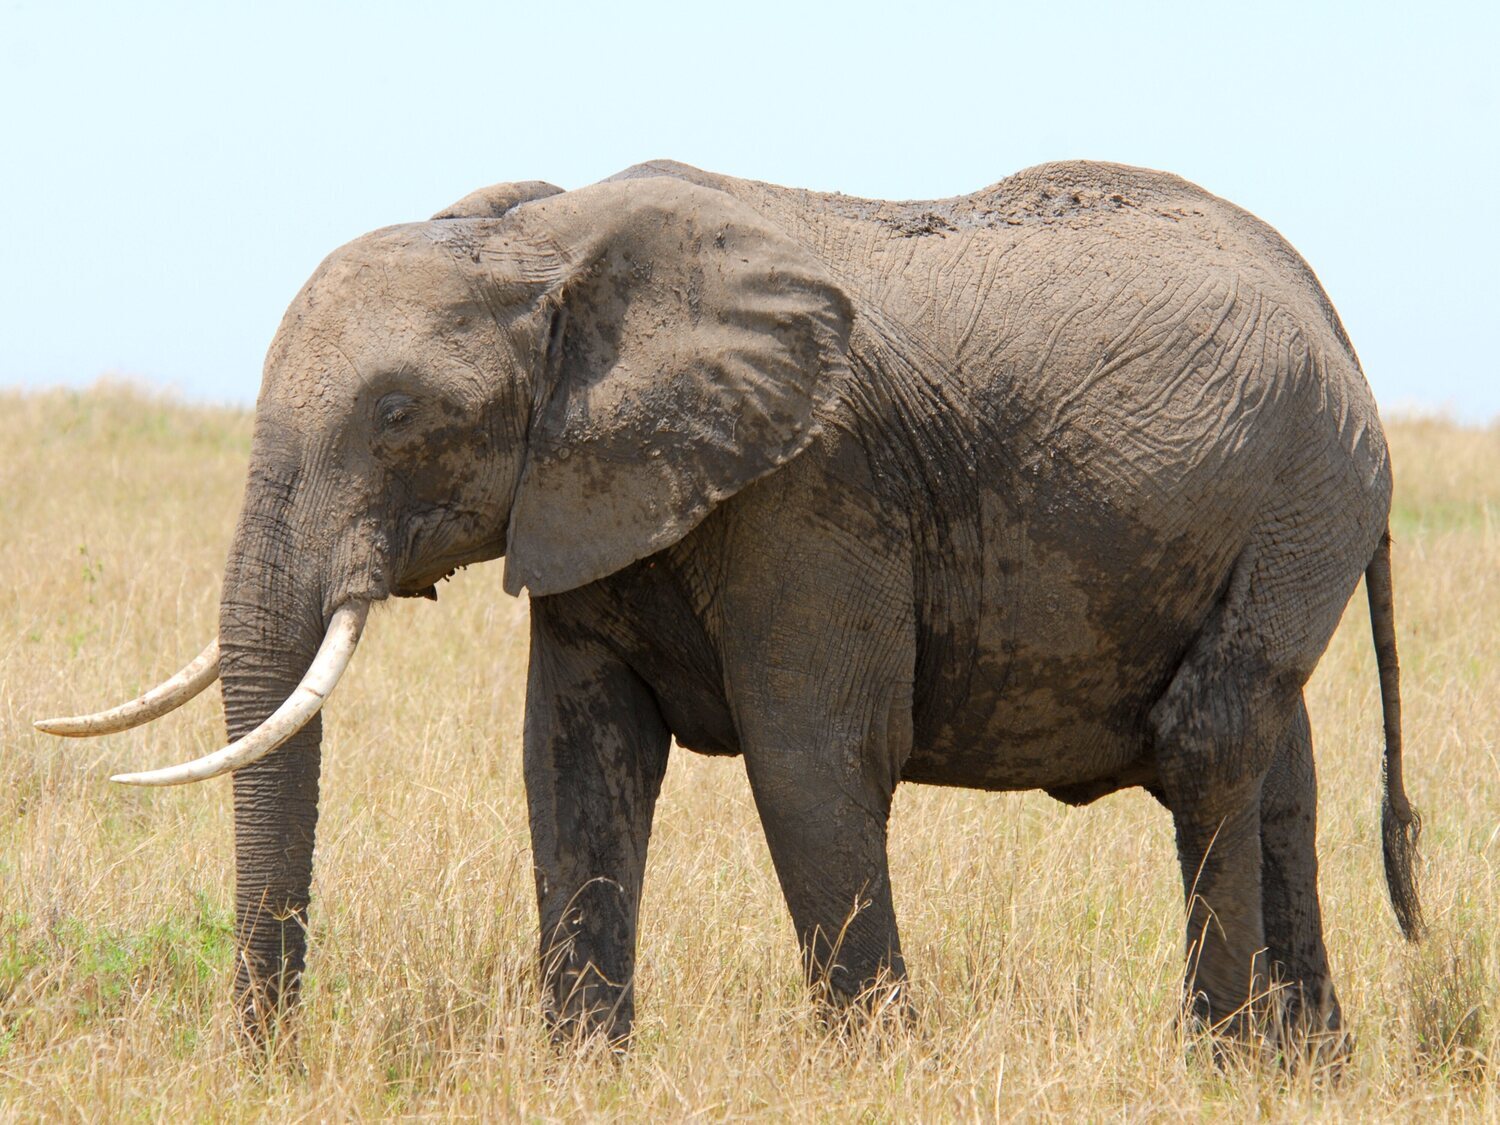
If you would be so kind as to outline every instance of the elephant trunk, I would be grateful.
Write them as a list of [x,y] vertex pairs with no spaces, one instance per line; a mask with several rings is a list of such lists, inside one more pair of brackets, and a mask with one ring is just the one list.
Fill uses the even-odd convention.
[[[233,777],[236,874],[236,1007],[246,1034],[260,1042],[296,997],[305,963],[307,919],[319,793],[321,717],[315,714],[275,751],[237,771]],[[237,742],[265,722],[297,688],[323,638],[325,574],[308,574],[310,553],[290,516],[297,484],[294,473],[275,479],[252,469],[245,507],[226,568],[220,616],[221,680],[229,737]]]

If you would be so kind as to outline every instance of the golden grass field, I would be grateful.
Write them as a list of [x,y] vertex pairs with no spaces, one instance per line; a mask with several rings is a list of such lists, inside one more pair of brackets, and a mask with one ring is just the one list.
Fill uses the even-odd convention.
[[909,1030],[842,1041],[820,1029],[801,988],[793,935],[738,761],[675,752],[657,817],[641,925],[637,1042],[626,1060],[549,1048],[534,989],[535,914],[520,755],[527,608],[502,594],[500,563],[474,568],[443,587],[441,603],[400,602],[376,611],[350,673],[328,708],[309,974],[297,1046],[260,1072],[238,1055],[229,1025],[231,861],[228,781],[163,791],[112,786],[109,773],[182,761],[216,747],[224,732],[216,689],[152,727],[95,741],[52,740],[31,731],[30,719],[115,704],[186,661],[214,633],[220,572],[238,507],[249,447],[249,413],[188,407],[107,384],[84,393],[0,394],[0,1119],[333,1120],[390,1116],[621,1120],[1322,1119],[1500,1119],[1500,508],[1500,431],[1410,420],[1389,426],[1398,480],[1393,523],[1410,794],[1426,813],[1423,891],[1432,934],[1422,948],[1403,945],[1385,898],[1378,837],[1380,746],[1378,689],[1362,589],[1308,690],[1321,776],[1322,889],[1331,958],[1357,1052],[1339,1080],[1250,1058],[1220,1070],[1178,1025],[1183,909],[1168,814],[1136,791],[1072,811],[1039,794],[999,795],[904,786],[896,798],[891,849],[898,914],[921,1015]]

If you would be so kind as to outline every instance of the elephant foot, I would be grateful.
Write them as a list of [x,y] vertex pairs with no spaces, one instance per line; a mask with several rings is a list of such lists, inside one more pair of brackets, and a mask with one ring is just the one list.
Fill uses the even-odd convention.
[[1282,1064],[1289,1070],[1300,1073],[1325,1073],[1336,1081],[1352,1055],[1355,1046],[1352,1034],[1343,1028],[1341,1009],[1330,981],[1280,983],[1272,992],[1269,1016],[1271,1041],[1277,1046]]
[[812,981],[811,985],[818,1022],[823,1032],[841,1041],[878,1042],[888,1039],[904,1039],[918,1025],[919,1013],[912,999],[910,985],[905,977],[885,970],[860,989],[840,989],[825,978]]
[[1207,1059],[1213,1068],[1221,1072],[1274,1067],[1279,1053],[1272,1023],[1264,1006],[1243,1006],[1223,1016],[1216,1012],[1205,994],[1200,992],[1188,997],[1184,1006],[1183,1020],[1189,1033],[1188,1058]]
[[1337,1082],[1354,1049],[1353,1036],[1343,1029],[1340,1008],[1330,985],[1319,988],[1298,982],[1277,984],[1225,1016],[1217,1014],[1207,995],[1201,991],[1189,996],[1184,1013],[1189,1026],[1207,1048],[1215,1066],[1223,1071],[1246,1067],[1278,1067],[1290,1073],[1325,1076]]
[[633,1019],[599,1009],[563,1015],[544,1011],[552,1047],[573,1052],[586,1052],[600,1047],[609,1053],[623,1056],[629,1049],[633,1036]]
[[633,1034],[634,1012],[633,987],[608,981],[589,965],[581,971],[564,974],[544,989],[543,1014],[554,1046],[585,1049],[597,1045],[620,1054],[628,1048]]

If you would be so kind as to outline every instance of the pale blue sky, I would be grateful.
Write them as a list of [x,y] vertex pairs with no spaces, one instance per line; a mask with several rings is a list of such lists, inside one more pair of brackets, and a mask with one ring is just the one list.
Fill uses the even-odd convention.
[[1499,238],[1492,197],[1500,180],[1500,18],[1493,3],[1005,3],[443,3],[89,4],[0,0],[0,210],[5,226],[0,271],[0,385],[87,384],[106,371],[173,386],[194,400],[253,402],[264,352],[288,300],[327,251],[370,228],[423,217],[483,183],[538,178],[575,188],[643,159],[665,156],[736,175],[873,197],[928,197],[968,192],[1041,160],[1086,157],[1171,169],[1250,209],[1280,229],[1313,264],[1345,320],[1383,407],[1445,407],[1472,422],[1500,415],[1500,365],[1488,336],[1497,323]]

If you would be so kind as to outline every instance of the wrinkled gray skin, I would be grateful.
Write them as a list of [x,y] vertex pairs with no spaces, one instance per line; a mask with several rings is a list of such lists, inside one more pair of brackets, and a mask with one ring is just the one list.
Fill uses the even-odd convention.
[[[331,614],[345,599],[422,595],[457,566],[506,555],[506,588],[533,595],[524,755],[540,917],[544,1005],[557,1029],[627,1035],[642,868],[670,738],[699,753],[742,756],[811,979],[836,1003],[903,969],[886,865],[887,816],[898,780],[1002,790],[1042,789],[1072,804],[1143,786],[1172,813],[1188,902],[1189,998],[1203,1019],[1241,1022],[1268,981],[1287,984],[1278,1013],[1306,1031],[1338,1029],[1316,889],[1314,766],[1302,690],[1367,566],[1391,743],[1385,842],[1394,902],[1409,932],[1419,924],[1408,864],[1416,826],[1401,790],[1387,538],[1390,464],[1372,398],[1337,317],[1306,264],[1264,223],[1176,177],[1127,167],[1077,162],[1036,167],[968,197],[894,204],[792,190],[655,162],[572,193],[534,182],[484,189],[430,221],[378,230],[333,253],[293,302],[267,357],[243,515],[228,563],[221,619],[224,701],[235,738],[269,715],[306,669]],[[234,778],[240,1006],[252,1029],[287,1007],[302,969],[318,789],[319,723]]]

